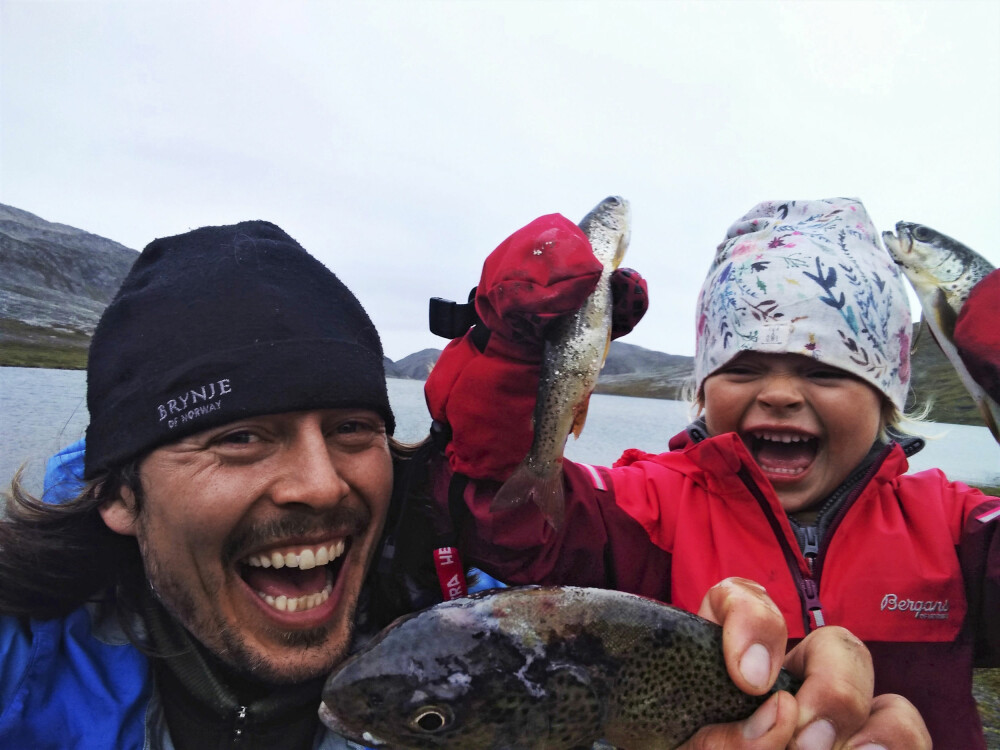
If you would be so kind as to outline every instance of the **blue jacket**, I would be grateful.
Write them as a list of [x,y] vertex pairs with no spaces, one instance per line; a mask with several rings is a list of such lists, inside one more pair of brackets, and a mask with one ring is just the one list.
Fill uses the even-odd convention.
[[151,683],[147,659],[124,638],[116,623],[97,623],[93,609],[84,606],[65,618],[24,623],[13,617],[0,617],[0,650],[4,655],[0,667],[0,748],[142,748],[145,744],[145,720],[151,694]]
[[[145,720],[152,692],[148,660],[130,644],[115,622],[99,621],[95,608],[84,606],[62,619],[24,621],[10,616],[0,617],[0,745],[5,748],[142,748],[145,744]],[[48,502],[63,502],[77,494],[82,484],[83,441],[79,441],[60,452],[47,463],[44,496]]]

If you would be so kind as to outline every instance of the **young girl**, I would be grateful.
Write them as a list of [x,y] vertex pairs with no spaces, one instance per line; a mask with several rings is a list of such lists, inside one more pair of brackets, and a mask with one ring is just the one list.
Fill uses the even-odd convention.
[[[866,642],[876,665],[876,693],[901,693],[919,708],[938,748],[986,748],[971,688],[972,666],[1000,666],[1000,502],[932,470],[908,475],[906,457],[922,447],[922,440],[903,436],[898,428],[909,382],[910,314],[904,287],[862,205],[854,199],[761,203],[733,226],[720,246],[698,299],[695,375],[700,417],[660,455],[630,450],[611,469],[564,462],[565,523],[556,531],[532,504],[491,514],[490,499],[531,445],[531,422],[544,318],[560,288],[544,279],[539,285],[537,311],[524,302],[505,308],[506,290],[540,254],[537,222],[512,236],[491,255],[475,299],[482,323],[445,349],[425,388],[432,416],[450,429],[448,465],[436,478],[439,498],[462,499],[469,513],[457,514],[457,535],[468,560],[506,582],[613,586],[695,610],[708,588],[723,577],[738,576],[762,583],[783,613],[793,640],[822,625],[842,625]],[[564,308],[582,301],[576,291],[563,294]],[[579,251],[578,237],[564,242],[569,258]],[[572,237],[572,224],[564,220],[559,230]]]

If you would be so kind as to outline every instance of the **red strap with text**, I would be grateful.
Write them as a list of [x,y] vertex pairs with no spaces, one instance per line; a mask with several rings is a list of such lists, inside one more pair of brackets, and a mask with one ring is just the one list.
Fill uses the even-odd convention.
[[446,601],[467,596],[468,592],[463,568],[458,549],[453,547],[442,547],[434,550],[434,561],[443,598]]

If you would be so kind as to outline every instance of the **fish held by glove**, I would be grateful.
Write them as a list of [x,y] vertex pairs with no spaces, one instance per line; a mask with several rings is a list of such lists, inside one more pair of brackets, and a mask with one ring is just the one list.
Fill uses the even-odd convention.
[[564,518],[565,502],[562,472],[563,453],[569,434],[579,437],[585,422],[589,400],[606,357],[611,338],[613,301],[611,277],[625,255],[630,240],[630,205],[624,198],[612,196],[599,203],[579,224],[603,268],[597,286],[578,310],[553,322],[547,330],[534,417],[534,437],[529,453],[501,487],[492,501],[491,511],[514,508],[531,499],[538,506],[553,528],[559,529]]
[[[1000,306],[1000,276],[986,259],[963,244],[927,226],[899,221],[896,226],[896,235],[887,231],[882,234],[885,245],[915,290],[926,322],[940,348],[954,368],[978,407],[986,424],[996,440],[1000,443],[1000,354],[997,310]],[[971,315],[973,309],[983,314]]]
[[[532,586],[491,591],[445,603],[399,619],[328,678],[319,715],[331,730],[373,747],[404,748],[567,750],[603,742],[628,750],[677,747],[704,725],[742,720],[750,715],[769,697],[745,695],[730,681],[723,658],[720,627],[695,615],[643,597],[604,589]],[[772,690],[797,690],[798,682],[783,670]]]

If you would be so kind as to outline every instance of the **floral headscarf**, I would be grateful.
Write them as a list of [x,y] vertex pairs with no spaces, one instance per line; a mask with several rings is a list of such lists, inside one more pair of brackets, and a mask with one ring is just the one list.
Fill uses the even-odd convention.
[[911,323],[909,304],[898,268],[883,247],[863,205],[854,198],[835,198],[815,201],[772,201],[759,204],[730,228],[716,255],[698,298],[695,374],[699,394],[706,377],[743,351],[801,354],[850,372],[874,386],[903,410],[910,376],[909,358]]

